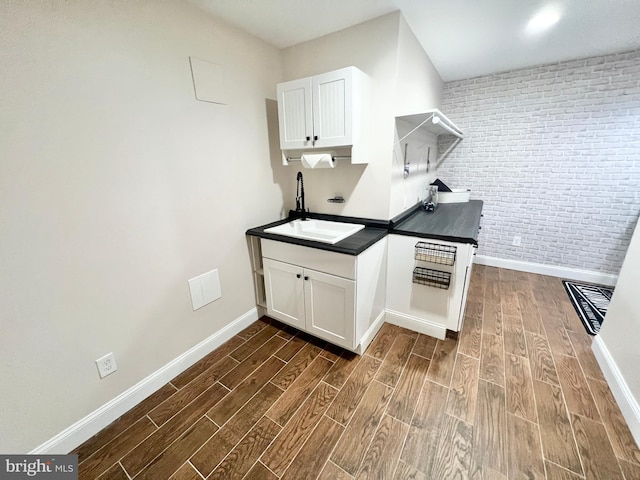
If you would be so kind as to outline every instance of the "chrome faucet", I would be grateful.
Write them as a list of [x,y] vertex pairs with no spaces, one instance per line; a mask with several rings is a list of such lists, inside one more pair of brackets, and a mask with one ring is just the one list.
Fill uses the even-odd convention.
[[296,213],[301,213],[301,220],[306,220],[305,199],[303,179],[303,175],[302,172],[298,172],[297,175],[296,208]]

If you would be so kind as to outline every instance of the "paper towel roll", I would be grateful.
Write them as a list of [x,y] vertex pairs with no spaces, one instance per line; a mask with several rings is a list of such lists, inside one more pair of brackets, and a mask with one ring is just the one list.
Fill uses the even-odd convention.
[[301,154],[301,161],[304,168],[316,169],[321,168],[335,168],[335,162],[334,162],[331,154],[327,153],[318,153],[316,154]]

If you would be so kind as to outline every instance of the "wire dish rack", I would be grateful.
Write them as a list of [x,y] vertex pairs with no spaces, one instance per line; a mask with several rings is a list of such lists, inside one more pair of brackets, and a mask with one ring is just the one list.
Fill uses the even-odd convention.
[[415,267],[413,271],[413,283],[444,289],[448,289],[451,281],[451,273],[420,267]]
[[415,253],[414,257],[416,260],[450,266],[454,265],[456,257],[457,247],[453,246],[424,242],[418,242],[415,246]]

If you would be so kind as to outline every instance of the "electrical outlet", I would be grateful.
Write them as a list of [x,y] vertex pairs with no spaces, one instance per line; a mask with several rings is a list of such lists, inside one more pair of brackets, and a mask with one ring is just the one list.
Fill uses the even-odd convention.
[[117,367],[113,353],[110,353],[96,360],[96,363],[100,377],[103,378],[117,371]]
[[521,237],[519,236],[514,236],[513,238],[512,245],[515,246],[521,246]]

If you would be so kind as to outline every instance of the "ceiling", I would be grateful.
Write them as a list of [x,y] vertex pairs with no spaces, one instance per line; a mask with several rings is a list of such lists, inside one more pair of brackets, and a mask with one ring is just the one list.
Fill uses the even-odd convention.
[[[188,0],[192,3],[279,48],[285,48],[351,26],[399,9],[445,82],[566,60],[619,52],[640,48],[640,0],[634,0]],[[527,25],[532,16],[542,9],[551,7],[561,15],[559,21],[546,31],[533,34],[527,31]]]

